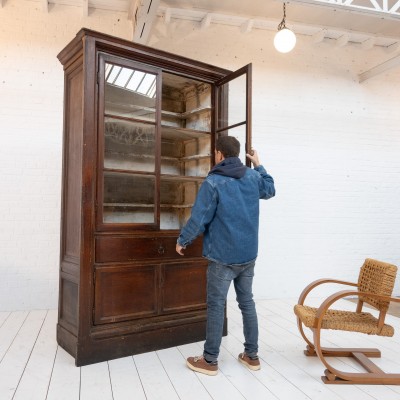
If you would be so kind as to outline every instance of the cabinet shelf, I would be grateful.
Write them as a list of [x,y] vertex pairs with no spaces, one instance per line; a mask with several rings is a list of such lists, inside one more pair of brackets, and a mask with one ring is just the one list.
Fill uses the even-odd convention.
[[[144,179],[148,178],[148,179],[153,181],[155,177],[154,173],[150,173],[139,171],[122,170],[118,169],[104,168],[104,172],[108,174],[115,174],[123,176],[139,177]],[[205,176],[188,176],[180,175],[160,174],[161,181],[182,182],[202,182],[205,178]]]
[[211,108],[210,106],[206,106],[204,107],[200,107],[183,112],[182,113],[169,111],[163,110],[161,110],[161,115],[164,116],[171,116],[184,120],[193,116],[199,114],[207,112],[211,112]]
[[210,131],[196,130],[194,129],[177,127],[165,125],[161,125],[161,133],[163,138],[174,140],[185,140],[183,141],[192,140],[197,140],[203,137],[210,137],[211,133]]
[[[119,113],[118,116],[123,116],[129,117],[129,115],[133,116],[138,117],[147,121],[154,121],[154,116],[156,112],[156,109],[151,107],[139,106],[131,104],[112,102],[106,101],[106,105],[111,109],[116,108],[123,110],[126,113]],[[161,110],[161,116],[173,117],[182,120],[189,118],[195,115],[207,112],[211,112],[211,106],[206,106],[204,107],[200,107],[190,110],[183,112],[176,112],[165,110]],[[147,118],[146,115],[151,115],[151,118]]]
[[[198,154],[200,155],[196,155],[180,157],[167,156],[161,155],[160,159],[162,160],[160,161],[166,160],[164,161],[183,162],[200,160],[207,159],[208,159],[212,156],[209,154]],[[136,160],[147,160],[151,162],[155,159],[155,156],[150,154],[146,154],[140,153],[142,154],[134,153],[129,153],[128,155],[124,154],[124,157],[133,158]],[[107,151],[106,154],[110,156],[118,156],[121,154],[116,151]]]
[[124,176],[138,177],[142,178],[146,178],[154,180],[155,176],[155,174],[154,173],[150,173],[146,171],[130,170],[119,169],[113,168],[104,168],[104,173],[109,174],[114,174]]
[[205,178],[204,176],[193,176],[173,175],[161,175],[161,181],[178,182],[184,183],[185,182],[203,182]]
[[[125,208],[142,209],[147,208],[154,209],[154,204],[129,203],[104,203],[103,206],[106,207]],[[193,204],[160,204],[161,209],[178,209],[189,208],[193,207]]]
[[[197,160],[208,159],[212,156],[209,154],[205,154],[207,155],[198,154],[200,155],[194,155],[190,156],[182,157],[177,160],[182,161],[188,161]],[[163,158],[162,156],[161,158]]]
[[[125,145],[136,145],[145,142],[149,143],[155,141],[154,130],[155,126],[150,124],[145,125],[143,122],[149,122],[144,120],[131,119],[112,114],[106,114],[105,131],[105,136],[111,139],[115,142]],[[203,138],[210,137],[211,133],[209,130],[201,130],[161,124],[161,135],[163,139],[183,141],[196,140]]]

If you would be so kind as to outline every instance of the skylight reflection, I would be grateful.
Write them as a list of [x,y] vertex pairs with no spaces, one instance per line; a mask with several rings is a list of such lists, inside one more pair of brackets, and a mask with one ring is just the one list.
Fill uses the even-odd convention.
[[129,90],[154,99],[156,92],[156,75],[147,73],[129,68],[128,68],[106,63],[105,68],[106,83]]

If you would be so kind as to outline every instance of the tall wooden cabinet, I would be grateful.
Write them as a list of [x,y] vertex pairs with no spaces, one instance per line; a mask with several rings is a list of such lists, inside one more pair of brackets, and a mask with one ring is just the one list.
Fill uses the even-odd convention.
[[206,307],[206,261],[202,257],[202,240],[198,238],[182,257],[174,251],[180,229],[188,218],[198,190],[213,163],[215,138],[219,135],[235,135],[243,144],[242,158],[250,144],[251,119],[250,115],[251,65],[233,72],[89,30],[83,28],[58,56],[65,70],[63,170],[59,311],[57,342],[75,357],[77,366],[205,339]]

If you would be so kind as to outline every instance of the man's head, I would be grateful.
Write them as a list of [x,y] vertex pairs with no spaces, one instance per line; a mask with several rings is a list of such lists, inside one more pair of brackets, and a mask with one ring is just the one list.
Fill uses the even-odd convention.
[[216,162],[218,163],[224,159],[230,157],[238,157],[240,152],[240,143],[235,137],[231,136],[222,136],[217,139],[215,151],[216,153]]

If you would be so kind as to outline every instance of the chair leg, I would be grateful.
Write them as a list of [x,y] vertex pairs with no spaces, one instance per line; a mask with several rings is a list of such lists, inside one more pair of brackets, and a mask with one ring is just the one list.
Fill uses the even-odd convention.
[[316,356],[315,348],[313,343],[309,340],[305,334],[303,329],[303,325],[300,319],[300,318],[297,317],[297,325],[300,333],[303,338],[307,344],[306,349],[305,351],[304,349],[304,354],[307,356]]
[[[325,376],[320,377],[325,384],[375,384],[400,385],[400,374],[396,374],[386,373],[368,358],[371,357],[380,357],[381,355],[380,350],[373,348],[370,349],[366,348],[356,349],[358,348],[344,348],[340,349],[322,348],[320,345],[320,329],[312,329],[313,331],[314,341],[313,348],[320,359],[327,369],[324,372]],[[368,372],[354,373],[341,371],[336,369],[328,363],[325,357],[331,357],[329,356],[344,357],[352,357]]]

